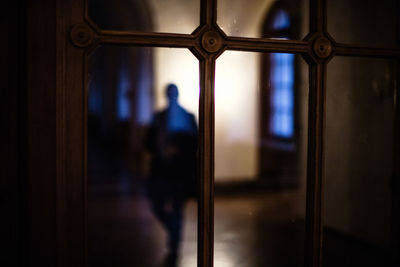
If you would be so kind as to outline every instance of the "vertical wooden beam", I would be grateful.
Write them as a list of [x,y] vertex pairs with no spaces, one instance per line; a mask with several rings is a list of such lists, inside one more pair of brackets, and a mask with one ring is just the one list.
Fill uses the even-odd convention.
[[200,24],[203,25],[211,25],[216,23],[217,13],[217,0],[199,0],[201,1],[200,14]]
[[[204,53],[203,57],[200,61],[200,87],[199,120],[199,152],[200,158],[199,171],[200,183],[198,213],[198,267],[213,267],[214,233],[214,114],[215,110],[214,108],[215,102],[214,98],[215,70],[215,59],[212,54]],[[201,0],[201,25],[210,28],[216,25],[217,13],[217,0]]]
[[57,0],[55,13],[57,18],[56,30],[57,34],[56,41],[56,49],[55,53],[56,59],[56,70],[55,74],[56,78],[56,108],[55,112],[56,118],[56,139],[57,137],[56,148],[56,196],[57,227],[57,266],[60,267],[67,266],[66,255],[68,255],[67,250],[67,238],[68,234],[67,227],[67,210],[65,169],[65,122],[65,84],[65,48],[67,43],[66,36],[66,26],[65,22],[66,18],[62,11],[64,10],[63,4],[63,0]]
[[[400,206],[400,139],[399,141],[400,133],[400,94],[399,90],[400,84],[400,60],[396,59],[394,64],[394,77],[395,81],[394,92],[394,107],[395,111],[394,126],[394,142],[393,173],[391,186],[392,188],[392,226],[392,236],[393,260],[393,266],[400,263],[400,212],[399,214]],[[396,37],[397,44],[400,44],[400,16],[398,15],[396,17]],[[398,0],[396,3],[396,14],[399,14],[400,10],[400,3]]]
[[57,248],[56,239],[56,133],[56,118],[55,114],[56,104],[56,78],[55,71],[57,64],[55,56],[56,25],[57,19],[55,12],[56,8],[55,1],[47,0],[38,2],[31,0],[27,0],[27,106],[27,179],[28,231],[27,236],[28,249],[27,261],[29,266],[57,266],[56,253]]
[[394,67],[394,77],[395,81],[394,92],[394,122],[393,159],[393,170],[391,182],[392,204],[391,232],[392,262],[393,266],[399,265],[400,261],[400,212],[399,214],[400,206],[400,142],[399,138],[400,134],[400,109],[399,105],[400,97],[399,91],[400,73],[400,60],[395,60],[393,65]]
[[325,105],[326,70],[326,63],[318,63],[310,66],[310,83],[309,104],[308,155],[307,178],[307,229],[306,260],[306,266],[317,267],[321,265],[322,237],[322,198],[324,167],[324,127]]
[[[322,221],[323,181],[324,172],[323,168],[324,160],[324,135],[326,76],[327,62],[320,61],[311,63],[310,68],[309,116],[308,147],[307,184],[307,222],[306,226],[307,230],[307,234],[305,256],[305,266],[318,267],[322,265]],[[326,0],[310,0],[310,32],[324,35],[327,31],[327,19]]]
[[0,221],[0,266],[25,266],[26,250],[25,232],[26,228],[25,173],[26,138],[25,134],[26,130],[25,124],[26,108],[25,98],[26,94],[26,73],[25,69],[26,63],[26,0],[5,1],[5,8],[0,23],[2,27],[4,37],[0,45],[1,51],[4,51],[0,57],[0,74],[2,82],[2,95],[0,107],[0,122],[3,127],[0,133],[0,138],[2,141],[0,148],[0,162],[2,163],[0,173],[0,213],[3,217]]
[[327,16],[326,1],[328,0],[310,0],[310,32],[318,32],[322,33],[323,32],[327,32]]
[[[394,107],[395,111],[394,122],[394,143],[393,172],[391,184],[392,190],[392,226],[391,224],[392,232],[391,237],[392,241],[393,257],[393,266],[400,264],[400,212],[399,214],[400,206],[400,139],[399,141],[400,133],[400,94],[399,90],[400,84],[400,61],[397,57],[394,64],[394,77],[395,81],[394,92]],[[396,17],[396,36],[397,44],[400,44],[400,16],[398,15]],[[400,10],[400,3],[398,0],[396,3],[396,14],[399,14]]]
[[86,1],[59,0],[59,16],[64,16],[59,18],[59,40],[57,48],[58,63],[57,76],[60,81],[57,98],[57,116],[60,121],[57,125],[59,135],[57,140],[58,154],[58,175],[57,179],[58,215],[58,244],[61,246],[59,250],[59,265],[64,266],[87,266],[86,256],[87,258],[86,199],[86,140],[86,96],[85,92],[86,84],[86,62],[87,56],[84,48],[74,46],[70,39],[71,30],[74,25],[84,24]]
[[200,61],[200,109],[199,113],[200,117],[199,130],[200,179],[200,192],[199,197],[198,222],[198,267],[212,267],[213,263],[214,211],[214,91],[215,69],[215,60],[210,57]]

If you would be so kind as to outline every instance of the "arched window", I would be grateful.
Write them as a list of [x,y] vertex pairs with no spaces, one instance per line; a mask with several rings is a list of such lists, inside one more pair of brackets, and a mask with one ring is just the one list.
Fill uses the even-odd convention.
[[[261,84],[260,113],[261,111],[260,121],[261,125],[260,130],[260,174],[261,178],[273,179],[271,177],[279,177],[284,174],[296,173],[296,168],[293,164],[298,148],[298,141],[296,129],[296,118],[299,108],[296,99],[296,62],[295,55],[286,53],[272,53],[261,56]],[[293,15],[285,1],[277,1],[268,12],[262,29],[263,37],[278,39],[293,39],[297,38],[296,33],[298,29]]]
[[[288,32],[288,31],[290,27],[290,19],[288,14],[285,10],[281,9],[278,9],[275,14],[272,21],[272,29],[277,32],[280,31]],[[285,36],[282,36],[282,38],[285,38]]]
[[[269,107],[269,132],[271,137],[286,139],[292,138],[294,134],[294,54],[275,53],[270,55],[269,62],[270,91],[269,96],[270,100]],[[271,37],[279,39],[289,39],[289,37],[291,22],[288,13],[283,9],[278,8],[274,13],[267,25],[267,29]]]

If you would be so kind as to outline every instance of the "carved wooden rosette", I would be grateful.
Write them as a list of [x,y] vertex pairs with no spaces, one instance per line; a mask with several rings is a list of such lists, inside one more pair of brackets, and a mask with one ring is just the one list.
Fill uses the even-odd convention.
[[325,59],[329,57],[331,55],[332,51],[332,45],[331,41],[327,38],[322,36],[316,39],[313,44],[313,51],[317,57],[321,59]]
[[201,38],[201,44],[204,50],[205,50],[210,53],[214,53],[218,51],[222,48],[223,45],[222,38],[218,32],[214,31],[208,31],[204,33]]
[[84,48],[88,47],[93,44],[95,39],[96,33],[87,25],[83,23],[79,23],[72,26],[70,33],[70,37],[71,41],[75,46],[80,48]]

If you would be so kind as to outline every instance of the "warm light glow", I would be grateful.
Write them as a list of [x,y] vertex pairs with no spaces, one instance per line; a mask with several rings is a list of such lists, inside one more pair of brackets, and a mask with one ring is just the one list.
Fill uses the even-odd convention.
[[[257,162],[258,100],[259,80],[258,75],[259,57],[258,53],[236,52],[227,51],[219,57],[216,64],[215,107],[215,142],[216,146],[215,153],[216,159],[215,174],[217,180],[232,179],[255,178],[257,171]],[[199,62],[188,49],[180,49],[158,48],[155,51],[155,107],[157,111],[166,107],[165,87],[170,83],[175,83],[179,89],[179,102],[184,108],[198,117],[199,85]]]
[[228,249],[226,249],[217,253],[218,252],[214,252],[217,254],[214,259],[214,266],[223,267],[232,267],[237,266],[233,257],[232,256],[232,251]]
[[[223,31],[228,35],[248,37],[261,37],[262,33],[261,30],[267,13],[272,5],[277,0],[253,0],[249,1],[243,0],[218,0],[218,11],[217,22]],[[247,15],[251,13],[251,16]]]
[[[155,109],[160,110],[166,107],[167,101],[165,94],[166,86],[170,83],[176,84],[179,90],[179,96],[178,103],[188,111],[194,114],[198,122],[199,83],[199,63],[196,57],[187,49],[178,49],[156,48],[154,54],[154,67],[155,65],[154,77]],[[200,4],[199,0],[190,1],[182,0],[148,0],[151,7],[153,17],[154,29],[157,32],[191,33],[200,25]]]
[[[215,175],[217,181],[249,179],[256,179],[257,171],[259,106],[259,53],[225,51],[217,60],[216,67],[215,100]],[[175,83],[178,87],[180,92],[179,103],[198,118],[199,84],[199,62],[188,49],[178,49],[156,48],[154,55],[154,76],[155,107],[157,111],[166,107],[165,88],[168,83]],[[243,1],[236,0],[234,1],[219,1],[219,5],[228,13],[224,14],[218,13],[218,23],[227,34],[239,36],[243,33],[259,37],[265,17],[274,1],[267,1],[255,0],[243,6]],[[198,14],[199,1],[167,0],[169,1],[151,0],[150,2],[153,9],[155,30],[163,32],[191,33],[198,25],[199,18],[195,15],[182,17],[181,14]],[[287,117],[281,116],[279,123],[284,134],[290,133],[289,123],[280,123]],[[285,25],[287,16],[280,14],[279,26]],[[244,15],[249,13],[254,14],[250,17]],[[291,97],[282,96],[284,100]],[[161,11],[168,9],[168,13]]]
[[173,83],[177,85],[179,92],[179,96],[178,100],[179,104],[189,112],[193,113],[198,121],[199,84],[199,63],[196,57],[187,49],[180,49],[158,48],[155,51],[155,84],[154,82],[155,89],[155,106],[156,110],[164,109],[167,105],[167,100],[165,94],[166,87],[169,83]]
[[255,53],[227,51],[218,58],[216,65],[215,106],[215,150],[216,160],[215,171],[216,179],[221,181],[227,179],[234,180],[246,178],[255,178],[257,171],[257,156],[258,108],[259,76],[258,72],[259,60],[259,54]]
[[154,30],[157,32],[163,32],[184,33],[189,34],[193,32],[200,24],[200,1],[198,0],[147,0],[150,6],[151,10],[152,18],[154,25]]

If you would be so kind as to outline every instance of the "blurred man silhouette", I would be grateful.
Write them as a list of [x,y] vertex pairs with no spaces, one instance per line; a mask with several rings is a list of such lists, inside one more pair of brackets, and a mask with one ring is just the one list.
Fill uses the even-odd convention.
[[168,84],[166,91],[166,95],[169,102],[168,107],[164,110],[155,114],[150,127],[146,142],[147,148],[152,155],[150,175],[148,190],[149,196],[152,206],[153,212],[168,232],[168,241],[169,253],[166,261],[168,266],[174,266],[176,263],[181,234],[184,204],[188,198],[195,195],[196,185],[195,181],[196,173],[197,127],[194,115],[188,112],[178,104],[178,96],[179,94],[177,86],[173,84]]

